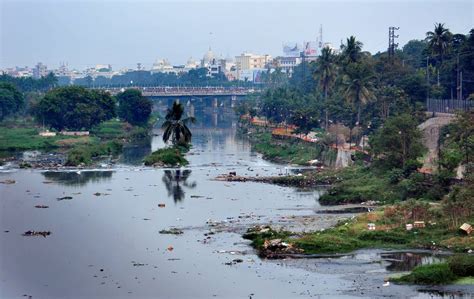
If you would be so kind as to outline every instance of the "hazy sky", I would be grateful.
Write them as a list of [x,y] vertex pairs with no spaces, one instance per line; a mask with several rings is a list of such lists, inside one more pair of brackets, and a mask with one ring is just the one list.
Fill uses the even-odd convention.
[[442,22],[453,32],[467,33],[474,25],[474,1],[419,1],[415,0],[395,1],[252,1],[110,1],[89,0],[84,1],[64,0],[0,0],[0,68],[16,66],[32,66],[39,61],[56,68],[62,60],[72,67],[81,69],[98,64],[111,64],[116,69],[123,67],[135,67],[138,61],[148,68],[158,58],[166,58],[173,64],[184,64],[190,56],[200,60],[210,45],[215,54],[234,56],[245,50],[264,54],[281,55],[283,42],[296,41],[301,42],[315,39],[322,23],[324,41],[339,46],[341,40],[353,34],[363,42],[365,51],[376,52],[388,48],[388,26],[400,26],[398,43],[402,45],[411,39],[423,39],[427,30],[432,30],[435,22]]

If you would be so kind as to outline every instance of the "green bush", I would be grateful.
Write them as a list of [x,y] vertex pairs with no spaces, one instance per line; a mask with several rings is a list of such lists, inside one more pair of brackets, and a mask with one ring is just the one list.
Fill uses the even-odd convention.
[[66,163],[65,162],[66,166],[77,166],[81,164],[90,165],[93,161],[93,159],[102,156],[116,156],[120,154],[122,150],[123,146],[120,142],[114,140],[105,143],[95,144],[80,145],[75,147],[68,152]]
[[458,254],[460,255],[455,255],[451,257],[448,261],[448,263],[449,267],[454,274],[463,277],[470,276],[474,276],[474,256],[465,254]]
[[169,147],[160,149],[159,149],[148,156],[144,158],[144,164],[147,166],[152,166],[158,164],[165,166],[183,166],[188,164],[188,162],[183,156],[185,148],[179,147]]
[[447,284],[453,281],[458,277],[454,274],[451,270],[447,263],[440,263],[438,264],[423,265],[417,267],[409,274],[401,277],[395,280],[396,281],[414,284],[423,284],[432,285],[443,284]]

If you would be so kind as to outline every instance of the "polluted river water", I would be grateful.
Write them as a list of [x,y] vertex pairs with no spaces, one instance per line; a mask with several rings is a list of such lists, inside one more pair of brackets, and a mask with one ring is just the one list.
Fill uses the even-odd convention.
[[[252,151],[248,142],[237,135],[235,121],[229,120],[220,126],[202,125],[193,129],[193,147],[188,156],[189,166],[178,169],[157,169],[122,163],[108,169],[54,171],[5,169],[0,174],[0,181],[13,180],[13,184],[0,184],[0,298],[134,298],[355,298],[359,297],[432,298],[470,298],[474,291],[472,286],[433,288],[384,284],[384,278],[393,273],[409,270],[418,264],[432,262],[444,257],[424,252],[401,253],[378,250],[363,250],[338,258],[261,260],[241,235],[247,228],[257,224],[268,224],[300,231],[326,228],[354,214],[335,213],[325,214],[318,202],[319,190],[303,190],[253,182],[237,183],[214,181],[216,176],[234,171],[239,175],[261,176],[294,173],[302,170],[268,162]],[[146,152],[163,146],[157,129],[150,148],[130,150],[124,161],[138,163]],[[23,236],[26,231],[51,232],[48,236]],[[171,229],[180,234],[164,234]]]

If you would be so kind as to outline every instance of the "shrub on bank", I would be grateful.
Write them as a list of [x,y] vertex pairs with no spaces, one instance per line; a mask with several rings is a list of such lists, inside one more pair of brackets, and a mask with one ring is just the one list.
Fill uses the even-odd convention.
[[474,256],[470,255],[463,254],[459,254],[451,257],[448,261],[448,263],[449,267],[454,274],[461,277],[474,276]]
[[93,160],[101,156],[116,156],[120,154],[123,146],[120,142],[114,140],[105,143],[95,144],[90,144],[77,146],[70,150],[67,155],[66,166],[77,166],[82,164],[87,165],[92,164]]
[[184,154],[188,149],[184,147],[179,146],[175,147],[171,147],[159,149],[148,156],[143,160],[146,166],[167,166],[171,167],[180,166],[184,166],[188,164],[188,161],[184,158]]
[[474,256],[466,254],[458,254],[449,258],[447,262],[437,264],[423,265],[416,267],[410,274],[397,278],[391,279],[396,282],[414,284],[427,284],[431,285],[444,284],[449,284],[460,278],[470,277],[474,276]]
[[441,263],[437,264],[433,264],[418,266],[409,274],[396,279],[392,279],[396,282],[399,282],[411,284],[425,284],[430,285],[447,284],[453,282],[457,277],[451,270],[448,263]]

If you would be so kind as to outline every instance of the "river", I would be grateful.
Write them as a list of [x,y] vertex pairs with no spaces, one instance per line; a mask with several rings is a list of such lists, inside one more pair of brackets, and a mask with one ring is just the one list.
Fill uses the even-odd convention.
[[[193,129],[193,147],[188,156],[190,166],[180,169],[156,169],[143,167],[138,164],[144,154],[163,146],[158,128],[150,146],[130,148],[120,164],[110,169],[55,171],[4,169],[0,174],[0,181],[15,180],[14,184],[0,184],[1,207],[0,212],[0,298],[140,298],[340,298],[389,296],[415,298],[432,298],[440,295],[432,292],[420,292],[420,288],[394,285],[384,286],[384,278],[393,271],[410,270],[405,267],[397,267],[397,261],[406,264],[432,261],[433,257],[427,253],[387,254],[377,250],[363,250],[339,259],[261,260],[240,234],[254,224],[269,224],[298,231],[325,228],[352,214],[319,214],[318,190],[303,190],[258,183],[230,183],[212,180],[218,175],[234,171],[240,175],[265,176],[299,172],[301,169],[270,163],[252,151],[248,142],[236,135],[236,121],[229,115],[214,116]],[[469,295],[473,290],[469,288],[446,287],[447,295],[460,294]],[[27,231],[51,231],[49,236],[22,236]],[[178,235],[158,233],[169,228],[177,228],[184,233]]]

